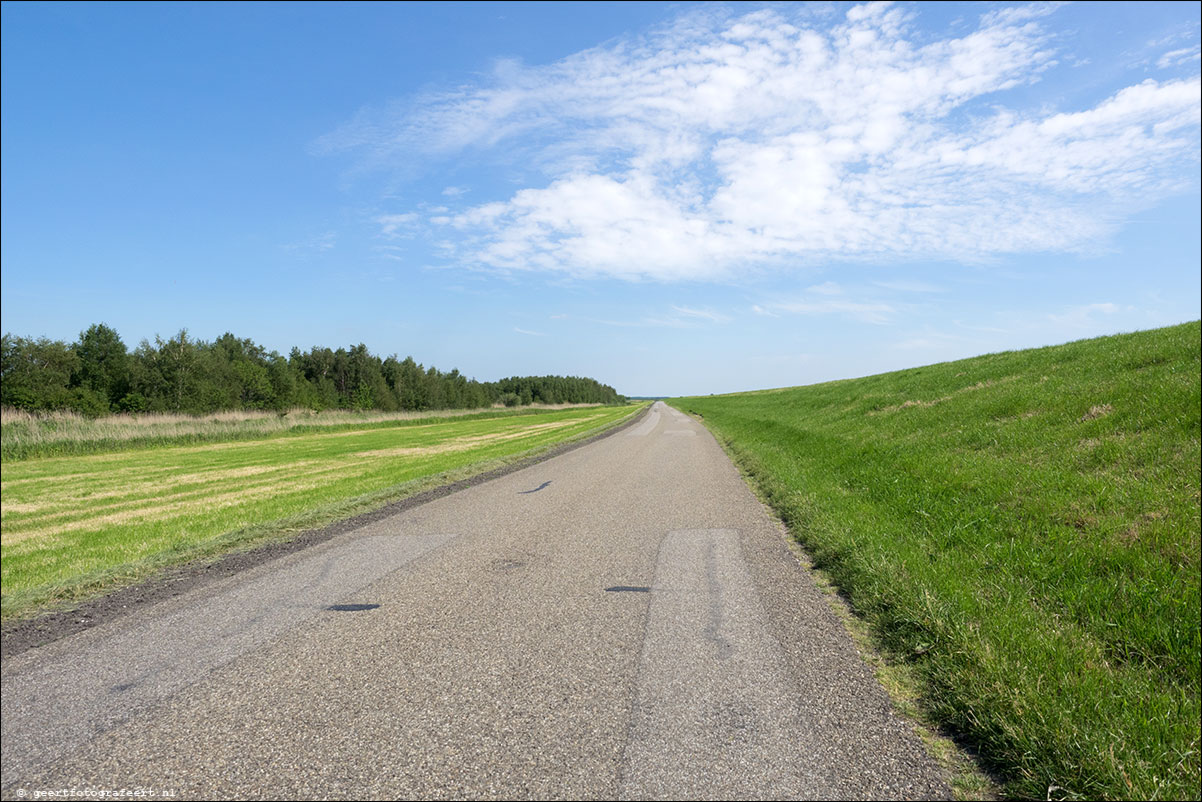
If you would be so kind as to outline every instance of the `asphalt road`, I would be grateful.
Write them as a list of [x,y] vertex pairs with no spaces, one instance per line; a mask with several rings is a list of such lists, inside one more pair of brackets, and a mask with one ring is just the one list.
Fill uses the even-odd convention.
[[783,535],[704,427],[660,403],[641,422],[612,437],[385,519],[3,661],[2,797],[133,795],[193,798],[588,798],[659,799],[946,798],[950,794],[938,769],[861,660],[827,603],[785,545]]

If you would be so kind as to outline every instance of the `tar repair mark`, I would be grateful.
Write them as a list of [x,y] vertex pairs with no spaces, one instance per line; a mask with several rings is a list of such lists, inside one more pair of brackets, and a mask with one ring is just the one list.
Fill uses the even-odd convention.
[[551,484],[550,479],[532,490],[521,491],[517,494],[528,494],[535,493],[545,488]]
[[606,592],[632,592],[649,593],[651,589],[649,586],[613,586],[605,589]]
[[326,609],[332,611],[344,611],[349,612],[369,610],[379,608],[380,604],[356,603],[347,603],[345,604],[336,604],[328,606]]

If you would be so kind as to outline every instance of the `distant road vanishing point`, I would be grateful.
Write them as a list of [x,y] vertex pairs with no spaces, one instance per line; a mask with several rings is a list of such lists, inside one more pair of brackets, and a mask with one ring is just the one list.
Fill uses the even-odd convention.
[[7,658],[3,665],[3,797],[32,799],[39,791],[90,797],[137,791],[146,797],[231,798],[591,798],[656,799],[949,798],[940,770],[859,657],[829,605],[786,546],[783,534],[702,425],[658,402],[639,421],[619,433],[538,464],[346,532],[324,542],[146,606],[74,636]]

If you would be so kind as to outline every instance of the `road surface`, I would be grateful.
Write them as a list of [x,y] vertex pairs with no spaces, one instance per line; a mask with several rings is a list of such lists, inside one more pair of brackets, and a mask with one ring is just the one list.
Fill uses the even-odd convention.
[[37,794],[268,798],[576,798],[669,799],[940,798],[949,794],[939,770],[861,660],[824,598],[789,551],[779,530],[703,426],[659,402],[639,422],[615,435],[517,472],[395,515],[3,661],[3,797],[32,798]]

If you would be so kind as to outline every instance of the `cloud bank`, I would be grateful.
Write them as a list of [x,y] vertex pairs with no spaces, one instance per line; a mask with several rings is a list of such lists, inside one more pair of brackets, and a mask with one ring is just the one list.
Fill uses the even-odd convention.
[[[665,281],[730,279],[743,273],[850,260],[883,262],[927,259],[975,262],[1024,251],[1088,251],[1102,244],[1132,212],[1196,184],[1199,157],[1200,79],[1142,80],[1081,111],[1006,107],[1058,62],[1054,39],[1043,27],[1050,7],[1029,6],[990,12],[966,35],[942,38],[920,30],[912,12],[871,3],[829,22],[767,10],[735,17],[709,9],[686,15],[656,34],[606,45],[542,67],[502,62],[487,84],[421,98],[400,111],[366,113],[327,139],[328,146],[355,148],[382,162],[417,153],[427,160],[493,156],[537,167],[539,178],[501,200],[456,208],[425,220],[459,264],[506,271],[545,270],[572,276]],[[384,217],[393,234],[407,216]],[[1179,49],[1163,56],[1172,63],[1189,54]]]

